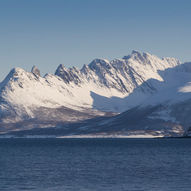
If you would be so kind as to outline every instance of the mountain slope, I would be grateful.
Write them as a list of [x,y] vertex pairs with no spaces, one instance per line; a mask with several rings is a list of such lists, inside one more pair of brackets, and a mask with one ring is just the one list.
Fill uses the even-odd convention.
[[[131,55],[123,57],[123,59],[117,59],[110,61],[103,59],[95,59],[88,65],[84,65],[81,70],[74,67],[68,69],[61,65],[56,70],[55,75],[48,74],[41,78],[39,68],[33,67],[31,72],[27,72],[20,68],[14,68],[0,85],[0,125],[2,132],[6,131],[8,125],[10,130],[14,129],[14,124],[25,124],[26,129],[36,127],[53,127],[66,122],[71,122],[93,118],[97,116],[114,115],[106,112],[115,112],[120,113],[127,110],[136,110],[137,106],[143,110],[149,106],[149,109],[158,105],[165,105],[168,103],[169,107],[163,111],[158,111],[165,114],[170,107],[184,101],[188,100],[190,96],[187,92],[189,88],[190,76],[190,63],[181,64],[176,58],[159,58],[153,55],[146,53],[142,54],[134,50]],[[130,128],[126,122],[124,124],[126,129]],[[122,114],[118,116],[124,116],[129,119],[128,115]],[[156,112],[150,116],[150,120],[155,114]],[[110,123],[110,128],[114,125]],[[28,128],[26,124],[30,124]]]

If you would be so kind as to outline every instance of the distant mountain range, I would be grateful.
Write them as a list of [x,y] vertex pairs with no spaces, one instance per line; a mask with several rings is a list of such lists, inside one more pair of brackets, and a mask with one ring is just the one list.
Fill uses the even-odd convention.
[[191,123],[191,63],[182,63],[178,60],[174,58],[159,58],[148,53],[141,53],[137,51],[133,51],[130,55],[110,61],[103,59],[95,59],[88,65],[84,65],[80,70],[74,67],[68,69],[63,65],[59,65],[54,74],[47,74],[42,78],[39,70],[35,65],[29,73],[20,68],[13,68],[0,85],[0,134],[10,136],[96,136],[127,136],[131,137],[180,136],[187,134]]

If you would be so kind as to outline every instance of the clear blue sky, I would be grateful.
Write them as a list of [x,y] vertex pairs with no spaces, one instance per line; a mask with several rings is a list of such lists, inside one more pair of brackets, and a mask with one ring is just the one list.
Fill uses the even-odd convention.
[[160,56],[167,56],[176,57],[183,61],[191,61],[191,0],[29,0],[0,0],[0,82],[12,67],[21,67],[28,71],[35,65],[40,68],[42,73],[54,73],[59,64],[63,64],[67,67],[74,66],[80,67],[84,64],[88,64],[93,58],[106,58],[108,59],[119,58],[130,53],[132,49],[148,52]]

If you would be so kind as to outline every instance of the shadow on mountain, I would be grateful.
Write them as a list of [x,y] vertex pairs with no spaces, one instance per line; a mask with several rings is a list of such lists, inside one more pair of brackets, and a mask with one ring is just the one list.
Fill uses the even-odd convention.
[[[154,79],[153,78],[148,80],[135,88],[134,91],[127,96],[123,98],[115,97],[107,97],[97,94],[96,93],[91,91],[91,96],[93,100],[93,108],[98,110],[107,111],[114,110],[117,112],[123,112],[131,108],[138,106],[143,103],[146,102],[151,102],[151,104],[155,102],[165,102],[172,101],[176,95],[181,97],[182,96],[190,96],[191,92],[179,92],[178,88],[179,88],[185,85],[189,82],[191,82],[191,63],[184,63],[173,68],[169,68],[163,71],[158,71],[158,73],[163,79],[163,81],[161,81]],[[105,108],[110,108],[106,110]],[[151,100],[148,99],[151,98]]]
[[[109,98],[99,95],[94,92],[91,92],[91,96],[93,100],[93,109],[108,111],[104,109],[105,107],[113,109],[119,112],[125,111],[118,115],[114,116],[113,115],[101,117],[87,111],[80,113],[79,112],[64,108],[65,107],[58,109],[50,111],[45,109],[43,117],[41,109],[36,114],[41,117],[19,122],[12,129],[20,130],[18,131],[10,133],[19,136],[32,135],[50,135],[61,136],[70,135],[103,134],[127,135],[136,134],[143,134],[148,133],[152,135],[157,135],[162,132],[164,135],[168,136],[183,134],[184,130],[183,126],[190,126],[191,122],[190,114],[191,112],[191,102],[186,102],[180,105],[174,105],[173,115],[175,116],[178,121],[185,121],[182,126],[179,122],[168,121],[158,118],[153,119],[148,117],[157,111],[162,111],[168,109],[164,103],[167,103],[176,97],[180,98],[181,103],[185,100],[191,99],[191,93],[179,92],[179,87],[186,85],[189,82],[191,82],[191,63],[185,63],[176,67],[167,69],[163,71],[158,71],[159,75],[163,78],[163,82],[155,79],[150,79],[134,89],[134,91],[124,98],[114,97]],[[66,117],[75,118],[81,115],[81,121],[77,121],[69,122],[65,121],[64,113]],[[161,100],[154,106],[147,104],[143,107],[139,108],[139,104],[152,103],[157,100]],[[56,116],[51,121],[52,113]],[[22,129],[21,127],[26,127],[24,131],[20,131]],[[51,115],[47,115],[49,111]],[[40,127],[47,127],[45,128],[38,128]],[[185,97],[187,99],[181,99]],[[12,130],[10,126],[10,131]]]
[[[122,109],[120,108],[124,107],[124,99],[117,97],[113,97],[109,98],[104,96],[99,95],[91,91],[90,94],[93,99],[93,108],[98,110],[105,111],[112,111],[121,112]],[[104,108],[108,108],[107,110]]]

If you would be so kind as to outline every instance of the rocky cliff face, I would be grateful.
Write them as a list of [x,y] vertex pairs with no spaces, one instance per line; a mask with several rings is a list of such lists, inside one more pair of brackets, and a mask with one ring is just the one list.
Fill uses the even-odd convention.
[[33,66],[31,72],[32,73],[37,77],[40,77],[41,76],[40,71],[36,66]]

